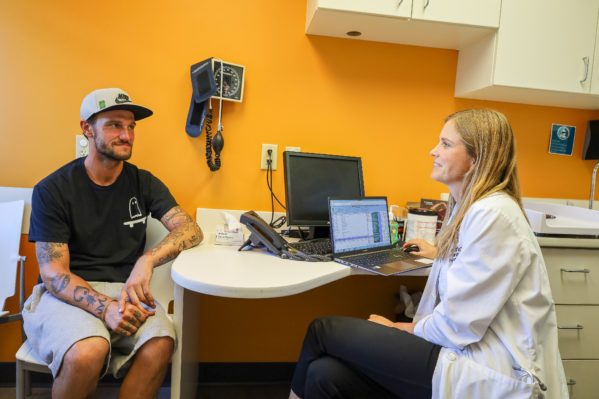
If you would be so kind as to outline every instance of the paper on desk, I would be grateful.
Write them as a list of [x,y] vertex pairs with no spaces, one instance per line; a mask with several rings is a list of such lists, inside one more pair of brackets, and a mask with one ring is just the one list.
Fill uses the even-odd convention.
[[230,231],[226,225],[217,225],[215,231],[215,245],[242,245],[244,241],[243,231],[240,229],[236,231]]
[[222,214],[225,220],[225,224],[228,231],[231,232],[237,232],[241,229],[241,225],[239,221],[234,217],[230,214],[226,212],[222,212]]
[[222,215],[225,221],[225,224],[216,226],[215,237],[215,244],[220,245],[242,245],[244,241],[243,231],[242,231],[240,222],[234,217],[230,214],[226,212],[222,212]]

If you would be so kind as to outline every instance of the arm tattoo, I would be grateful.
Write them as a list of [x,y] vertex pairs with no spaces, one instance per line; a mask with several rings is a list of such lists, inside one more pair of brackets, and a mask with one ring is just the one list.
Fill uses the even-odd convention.
[[71,277],[70,274],[62,273],[58,274],[58,275],[51,277],[49,284],[50,285],[50,289],[53,294],[57,294],[61,292],[67,287],[70,282]]
[[[175,230],[172,230],[166,238],[155,247],[146,252],[147,253],[151,254],[152,256],[156,254],[162,247],[169,245],[178,246],[177,243],[181,238],[183,235],[183,233],[179,231]],[[177,252],[178,253],[174,254],[175,256],[179,253]]]
[[110,303],[110,298],[104,295],[98,293],[85,287],[77,286],[74,291],[73,298],[75,302],[81,302],[85,301],[88,306],[93,307],[97,302],[97,307],[93,310],[97,315],[101,317],[108,303]]
[[99,304],[97,308],[95,309],[96,315],[97,313],[102,320],[104,315],[107,306],[110,302],[107,297],[104,297],[98,296],[98,300]]
[[36,247],[36,254],[40,265],[43,265],[59,259],[63,257],[62,251],[67,244],[62,243],[38,242],[38,244]]
[[164,216],[164,223],[174,228],[186,223],[194,223],[190,216],[185,213],[179,206],[176,206]]
[[174,259],[177,257],[178,253],[172,253],[158,259],[158,264],[160,264],[161,265]]
[[201,231],[190,216],[186,213],[177,205],[169,211],[161,220],[164,225],[169,229],[170,233],[166,238],[153,248],[145,252],[146,255],[155,256],[160,252],[166,250],[167,253],[161,255],[157,260],[160,265],[176,258],[181,251],[194,246],[201,242]]

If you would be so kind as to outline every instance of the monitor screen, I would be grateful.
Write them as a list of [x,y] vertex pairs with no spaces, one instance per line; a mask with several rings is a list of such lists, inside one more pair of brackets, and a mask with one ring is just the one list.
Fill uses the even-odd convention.
[[287,218],[288,225],[305,226],[329,226],[328,201],[329,197],[342,197],[347,198],[364,197],[364,191],[361,158],[357,157],[317,154],[285,151],[284,156],[284,165]]
[[340,253],[380,247],[386,247],[391,245],[388,214],[387,201],[385,197],[369,197],[362,199],[330,199],[331,235],[334,253]]

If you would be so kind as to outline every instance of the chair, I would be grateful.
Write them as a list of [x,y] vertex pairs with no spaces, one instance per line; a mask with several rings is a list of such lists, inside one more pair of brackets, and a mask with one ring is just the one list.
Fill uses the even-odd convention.
[[0,202],[0,218],[2,221],[0,225],[0,272],[3,277],[0,281],[0,323],[4,323],[12,321],[20,320],[20,313],[16,314],[12,314],[7,310],[5,310],[6,299],[15,295],[15,289],[17,278],[17,264],[21,264],[19,273],[20,279],[20,295],[23,299],[24,292],[23,288],[24,284],[23,274],[25,257],[19,256],[19,248],[21,235],[22,221],[25,203],[23,200],[9,202]]
[[[31,395],[30,376],[30,372],[51,373],[45,362],[35,353],[26,339],[16,354],[16,399],[23,399]],[[174,284],[171,277],[171,261],[154,269],[151,285],[151,291],[157,301],[162,304],[166,311],[168,312],[170,302],[173,301],[174,289]],[[150,217],[147,218],[146,242],[146,248],[152,247],[162,240],[167,235],[168,230],[158,221]]]

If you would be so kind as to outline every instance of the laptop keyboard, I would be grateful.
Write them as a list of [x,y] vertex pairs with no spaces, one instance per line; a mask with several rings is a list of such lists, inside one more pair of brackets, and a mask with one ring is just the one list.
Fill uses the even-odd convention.
[[316,239],[291,243],[287,244],[291,247],[306,254],[311,255],[324,255],[331,254],[332,252],[331,240],[328,238],[321,239]]
[[388,250],[384,251],[372,252],[366,254],[362,254],[351,256],[345,258],[352,261],[351,262],[361,266],[369,267],[379,265],[396,261],[410,258],[409,254],[401,250],[393,250],[389,251]]

